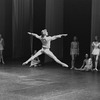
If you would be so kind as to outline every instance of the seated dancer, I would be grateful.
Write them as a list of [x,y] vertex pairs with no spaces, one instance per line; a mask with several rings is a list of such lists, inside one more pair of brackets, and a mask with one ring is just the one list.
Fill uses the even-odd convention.
[[88,58],[88,54],[85,54],[85,59],[84,59],[82,67],[78,69],[79,68],[74,68],[77,70],[87,71],[91,70],[92,72],[92,59],[90,58]]
[[41,31],[41,36],[37,35],[38,34],[28,32],[28,34],[29,34],[39,39],[40,39],[40,40],[42,43],[42,49],[39,50],[36,54],[31,57],[26,61],[21,65],[23,65],[27,64],[35,58],[42,54],[43,53],[47,55],[53,59],[55,59],[53,60],[60,64],[64,67],[68,67],[68,65],[62,62],[58,59],[57,58],[50,50],[50,45],[52,40],[54,40],[58,38],[61,38],[63,36],[67,36],[67,34],[64,34],[52,36],[48,36],[48,34],[47,29],[45,29]]
[[[39,57],[34,58],[31,62],[30,65],[31,68],[32,66],[35,67],[40,66],[40,62]],[[35,49],[34,53],[35,55],[37,51]],[[33,55],[32,54],[32,56],[33,56]]]

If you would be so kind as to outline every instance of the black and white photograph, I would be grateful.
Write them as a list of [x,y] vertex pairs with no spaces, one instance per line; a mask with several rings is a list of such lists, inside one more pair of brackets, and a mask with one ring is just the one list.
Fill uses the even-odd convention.
[[0,100],[100,100],[100,0],[0,0]]

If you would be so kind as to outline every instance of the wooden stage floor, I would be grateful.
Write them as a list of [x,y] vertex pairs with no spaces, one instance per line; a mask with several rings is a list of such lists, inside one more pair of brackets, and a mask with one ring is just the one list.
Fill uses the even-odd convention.
[[100,100],[100,72],[84,72],[72,70],[67,69],[69,68],[64,68],[59,65],[55,64],[47,64],[44,66],[39,67],[35,68],[29,68],[27,64],[27,66],[21,66],[21,63],[7,63],[9,64],[1,65],[0,66],[0,100]]

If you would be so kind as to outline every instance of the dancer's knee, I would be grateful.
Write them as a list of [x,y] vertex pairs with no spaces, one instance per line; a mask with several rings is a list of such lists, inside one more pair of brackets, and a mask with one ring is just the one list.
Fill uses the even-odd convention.
[[95,61],[96,62],[98,62],[98,56]]
[[76,58],[72,57],[72,61],[74,61],[74,59]]

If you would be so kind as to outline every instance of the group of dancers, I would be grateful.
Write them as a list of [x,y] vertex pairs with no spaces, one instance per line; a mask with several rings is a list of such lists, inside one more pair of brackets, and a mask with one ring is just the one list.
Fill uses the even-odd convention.
[[[100,41],[99,43],[98,38],[96,35],[94,40],[91,44],[91,54],[90,58],[88,54],[85,54],[85,60],[84,58],[83,63],[81,67],[80,68],[76,68],[75,65],[76,58],[79,56],[79,44],[78,40],[76,36],[74,36],[70,46],[71,63],[71,69],[79,70],[83,70],[87,71],[92,70],[98,71],[98,65],[100,54]],[[50,49],[51,43],[51,41],[55,40],[62,37],[62,36],[66,36],[69,34],[63,34],[51,36],[48,36],[48,32],[47,29],[45,29],[41,31],[41,35],[38,35],[35,33],[28,32],[28,34],[33,36],[40,40],[42,43],[42,47],[39,51],[35,51],[33,55],[26,61],[21,65],[25,65],[29,63],[30,62],[31,62],[30,65],[30,67],[35,66],[33,67],[40,66],[40,61],[38,57],[39,56],[44,53],[45,54],[52,58],[56,62],[64,67],[68,67],[69,66],[65,63],[64,63],[57,58],[51,51]],[[4,38],[3,40],[1,33],[0,36],[0,63],[1,61],[4,65],[3,55],[4,45]]]
[[83,63],[81,67],[80,68],[76,68],[75,65],[76,57],[78,57],[79,53],[79,41],[78,43],[77,38],[75,35],[72,42],[71,41],[70,54],[72,59],[71,62],[71,69],[80,70],[90,71],[88,70],[94,71],[92,70],[98,71],[98,64],[100,53],[100,41],[99,43],[98,38],[99,37],[95,36],[95,40],[91,43],[91,56],[90,58],[88,54],[85,54],[85,60],[84,58]]
[[[76,36],[74,36],[73,38],[73,42],[72,40],[70,48],[71,62],[71,69],[79,70],[83,70],[87,71],[92,70],[98,71],[98,67],[97,69],[98,63],[98,59],[100,55],[100,42],[98,42],[98,38],[99,37],[95,36],[95,40],[92,42],[91,47],[92,49],[91,56],[90,58],[88,54],[85,54],[85,60],[84,58],[83,63],[81,67],[80,68],[76,68],[75,65],[76,58],[79,56],[79,44],[78,40]],[[69,34],[63,34],[51,36],[48,36],[48,32],[47,29],[45,29],[41,31],[41,35],[40,36],[35,33],[28,32],[28,34],[33,36],[40,40],[42,43],[42,47],[39,51],[35,51],[34,55],[33,55],[26,61],[21,65],[25,65],[29,63],[30,62],[31,62],[30,65],[30,67],[34,66],[35,67],[40,64],[40,61],[38,57],[39,56],[44,53],[45,54],[47,55],[56,61],[56,62],[64,67],[68,67],[68,65],[60,61],[50,50],[51,41],[58,39],[56,38],[61,38],[62,36],[66,36]]]

